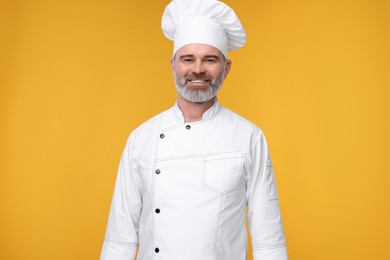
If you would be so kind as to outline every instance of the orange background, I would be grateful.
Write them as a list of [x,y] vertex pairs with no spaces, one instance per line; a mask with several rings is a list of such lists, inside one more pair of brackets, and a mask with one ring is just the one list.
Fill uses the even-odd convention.
[[[161,14],[169,1],[79,0],[0,0],[0,260],[81,260],[98,259],[102,245],[119,159],[127,137],[131,130],[147,119],[173,105],[176,97],[169,65],[173,44],[165,38],[160,29]],[[231,53],[232,70],[219,96],[221,103],[261,126],[267,136],[276,173],[290,260],[390,259],[388,247],[390,228],[389,150],[390,144],[390,101],[389,50],[390,2],[386,0],[330,0],[272,0],[228,0],[228,4],[236,10],[247,30],[248,44],[241,50]]]

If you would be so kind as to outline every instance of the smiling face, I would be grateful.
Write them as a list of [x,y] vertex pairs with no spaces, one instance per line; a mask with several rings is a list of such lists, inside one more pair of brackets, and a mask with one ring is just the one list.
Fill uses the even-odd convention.
[[175,80],[176,89],[181,97],[191,102],[198,103],[208,102],[215,97],[222,85],[225,78],[230,70],[231,62],[230,60],[226,60],[221,52],[216,48],[210,45],[197,43],[195,44],[189,44],[184,46],[177,51],[174,57],[171,61],[171,66]]

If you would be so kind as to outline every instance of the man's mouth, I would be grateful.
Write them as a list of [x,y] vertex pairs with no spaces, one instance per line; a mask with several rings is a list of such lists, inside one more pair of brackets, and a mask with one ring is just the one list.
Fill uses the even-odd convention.
[[194,79],[189,79],[187,80],[193,83],[204,83],[208,81],[208,80]]

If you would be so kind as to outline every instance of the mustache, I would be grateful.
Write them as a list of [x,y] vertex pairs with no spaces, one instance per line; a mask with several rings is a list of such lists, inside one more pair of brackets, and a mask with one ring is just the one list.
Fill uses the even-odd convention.
[[187,80],[210,80],[210,75],[208,75],[205,73],[193,73],[193,72],[189,74],[184,78]]
[[201,76],[187,76],[189,77],[185,77],[185,79],[186,81],[191,80],[196,80],[209,81],[210,79],[209,77]]

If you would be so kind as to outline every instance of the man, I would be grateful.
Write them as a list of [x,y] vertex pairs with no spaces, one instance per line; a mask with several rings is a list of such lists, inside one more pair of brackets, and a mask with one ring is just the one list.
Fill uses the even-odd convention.
[[247,260],[246,206],[248,208],[248,219],[252,242],[254,260],[287,260],[287,253],[272,165],[264,135],[258,127],[229,110],[219,105],[216,96],[231,68],[231,61],[227,59],[227,52],[242,47],[246,40],[245,32],[238,18],[232,9],[223,3],[213,0],[174,0],[167,7],[163,15],[162,26],[165,35],[174,41],[174,51],[171,66],[179,98],[174,107],[152,118],[133,131],[129,138],[122,156],[113,198],[101,260],[123,260],[134,259],[136,255],[139,260],[159,259],[164,260]]

